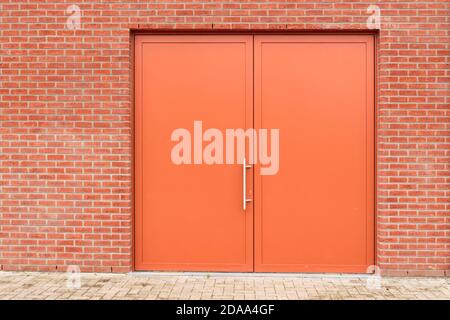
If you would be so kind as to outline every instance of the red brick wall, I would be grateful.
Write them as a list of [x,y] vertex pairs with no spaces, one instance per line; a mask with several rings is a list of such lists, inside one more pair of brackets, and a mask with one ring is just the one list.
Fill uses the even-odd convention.
[[[323,3],[310,1],[164,1],[86,1],[23,1],[1,0],[0,5],[0,210],[0,265],[2,270],[65,270],[67,265],[79,265],[83,271],[128,271],[132,269],[132,125],[131,30],[191,29],[196,30],[322,30],[367,30],[368,4],[377,4],[381,9],[381,29],[378,34],[377,125],[377,262],[385,274],[450,274],[450,225],[449,202],[450,195],[449,72],[449,3],[445,1],[332,1]],[[81,30],[68,30],[66,9],[73,3],[81,8]]]

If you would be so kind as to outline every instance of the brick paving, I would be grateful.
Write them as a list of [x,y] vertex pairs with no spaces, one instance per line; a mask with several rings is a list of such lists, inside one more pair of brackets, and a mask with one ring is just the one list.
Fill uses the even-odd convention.
[[92,300],[103,299],[443,299],[450,300],[450,278],[413,278],[387,277],[377,278],[369,276],[311,275],[258,275],[206,274],[137,273],[124,274],[82,273],[78,282],[76,276],[62,273],[8,272],[2,271],[0,275],[0,300],[15,299],[88,299]]

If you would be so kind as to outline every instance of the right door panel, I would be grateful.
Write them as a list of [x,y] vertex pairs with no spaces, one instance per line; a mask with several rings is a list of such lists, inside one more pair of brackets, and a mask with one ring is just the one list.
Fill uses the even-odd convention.
[[366,272],[368,266],[374,264],[374,124],[374,84],[373,37],[368,35],[309,35],[277,36],[255,36],[255,128],[280,128],[280,166],[277,175],[255,176],[255,271],[273,272],[277,271],[294,272]]

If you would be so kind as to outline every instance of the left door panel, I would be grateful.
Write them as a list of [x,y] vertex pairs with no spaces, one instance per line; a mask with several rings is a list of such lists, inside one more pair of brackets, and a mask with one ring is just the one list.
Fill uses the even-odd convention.
[[[178,143],[171,140],[172,131],[179,128],[187,129],[191,134],[191,144],[200,137],[194,137],[194,121],[201,121],[203,129],[216,128],[224,132],[226,128],[251,128],[253,124],[253,89],[252,36],[173,35],[138,35],[135,40],[135,270],[228,271],[253,271],[253,204],[248,205],[246,212],[242,208],[242,169],[240,165],[176,164],[171,160],[172,147]],[[191,159],[194,164],[194,147],[191,147]],[[253,180],[249,171],[248,182]],[[205,147],[209,142],[203,142],[201,146]]]

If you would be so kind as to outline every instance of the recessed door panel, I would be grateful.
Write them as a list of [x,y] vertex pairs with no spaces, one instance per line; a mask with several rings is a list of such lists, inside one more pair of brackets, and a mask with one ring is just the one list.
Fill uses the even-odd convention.
[[[253,44],[251,36],[137,36],[135,45],[136,55],[136,142],[135,171],[136,191],[135,266],[137,270],[248,271],[253,271],[253,208],[251,204],[244,213],[242,206],[242,169],[240,165],[174,164],[171,160],[171,150],[176,143],[170,139],[174,129],[181,128],[189,130],[194,144],[194,121],[202,121],[202,129],[215,128],[223,131],[227,128],[247,128],[252,126],[252,110]],[[194,162],[194,151],[192,147],[192,162]],[[208,143],[202,142],[202,149]]]
[[280,128],[280,165],[278,173],[272,176],[255,175],[255,259],[255,271],[336,272],[365,272],[368,265],[373,264],[373,61],[373,41],[371,36],[348,35],[342,36],[303,35],[299,36],[255,36],[255,126],[259,128]]

